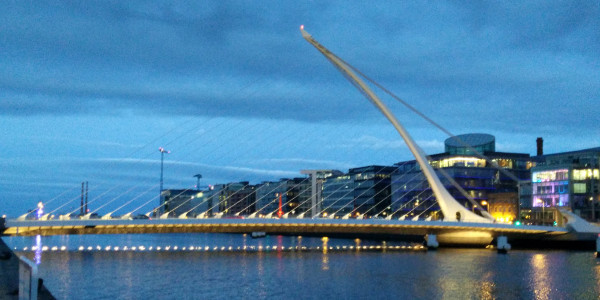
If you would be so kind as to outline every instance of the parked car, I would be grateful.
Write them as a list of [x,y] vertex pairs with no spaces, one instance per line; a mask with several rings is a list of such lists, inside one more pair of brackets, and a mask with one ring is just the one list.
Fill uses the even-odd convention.
[[149,217],[143,214],[140,214],[133,216],[133,219],[150,219]]

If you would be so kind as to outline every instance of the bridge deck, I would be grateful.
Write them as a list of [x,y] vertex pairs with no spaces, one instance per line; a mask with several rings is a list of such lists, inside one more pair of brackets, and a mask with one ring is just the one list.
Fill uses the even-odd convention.
[[409,221],[370,219],[365,220],[349,219],[345,220],[341,219],[164,219],[142,220],[104,220],[100,219],[84,220],[53,220],[45,221],[29,220],[23,221],[7,220],[7,228],[3,234],[10,235],[39,235],[84,234],[116,234],[139,233],[207,232],[232,233],[246,233],[256,231],[263,231],[269,233],[298,234],[349,234],[374,235],[415,235],[438,234],[457,232],[475,232],[488,233],[493,237],[501,235],[514,236],[555,236],[564,235],[569,232],[564,228],[547,226],[518,226],[501,224],[423,221]]

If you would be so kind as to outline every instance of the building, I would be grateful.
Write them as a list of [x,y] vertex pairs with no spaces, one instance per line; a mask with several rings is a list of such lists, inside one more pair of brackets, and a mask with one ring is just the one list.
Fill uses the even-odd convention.
[[355,215],[378,216],[380,215],[385,216],[391,211],[391,176],[397,169],[396,167],[386,166],[371,166],[350,169],[349,173],[354,179],[354,208],[353,212]]
[[[481,209],[473,204],[469,198],[475,201],[485,209],[493,207],[503,207],[508,203],[512,203],[510,210],[516,213],[510,217],[498,217],[497,222],[511,222],[518,215],[519,183],[515,178],[521,181],[528,181],[530,177],[530,169],[534,164],[529,154],[517,153],[497,152],[495,148],[495,137],[488,134],[465,134],[445,140],[445,152],[429,156],[429,162],[445,187],[455,199],[466,207],[477,211]],[[391,213],[394,217],[417,218],[431,217],[435,219],[443,217],[439,211],[439,207],[430,187],[417,162],[414,160],[396,163],[397,169],[392,176],[392,190]],[[506,170],[510,175],[500,171],[494,164]],[[503,196],[489,197],[494,193],[501,193]],[[482,154],[485,158],[477,156],[473,149]],[[507,197],[514,199],[506,202]],[[460,189],[455,186],[452,181],[458,185]]]
[[482,201],[482,205],[484,206],[494,219],[501,223],[506,222],[512,222],[518,219],[519,214],[518,210],[519,200],[515,196],[515,192],[498,192],[494,193],[488,193],[488,201]]
[[321,203],[322,210],[324,214],[321,216],[328,216],[333,214],[344,215],[351,213],[354,209],[354,193],[355,185],[353,176],[349,174],[341,174],[343,175],[334,176],[324,179],[322,184]]
[[[202,216],[209,217],[214,215],[214,213],[218,212],[218,205],[216,205],[218,202],[218,197],[216,193],[214,193],[214,189],[211,185],[207,190],[198,191],[198,192],[191,201],[193,208],[193,213],[190,217],[196,217],[200,215]],[[190,216],[190,214],[187,215]]]
[[259,215],[265,216],[269,215],[276,216],[279,211],[280,204],[281,202],[281,212],[290,216],[294,216],[309,211],[311,206],[310,200],[311,194],[311,187],[309,178],[296,178],[290,179],[284,178],[276,182],[264,182],[256,186],[256,195],[257,201],[256,210]]
[[600,147],[543,155],[543,140],[538,137],[538,155],[533,158],[536,162],[536,166],[531,169],[531,198],[523,203],[522,219],[527,222],[538,224],[542,223],[547,224],[552,223],[557,217],[554,208],[561,207],[567,208],[588,221],[597,222],[600,218],[599,200],[600,177],[599,167],[600,155]]
[[340,174],[329,177],[323,179],[322,190],[322,211],[325,216],[329,216],[334,215],[339,217],[348,216],[356,217],[360,215],[364,215],[368,217],[381,214],[386,215],[391,202],[391,175],[396,169],[395,167],[370,165],[363,167],[350,169],[347,174]]
[[313,217],[322,216],[324,211],[323,202],[323,197],[322,192],[324,187],[323,185],[326,179],[332,177],[340,176],[344,173],[338,170],[326,169],[313,169],[309,170],[301,170],[301,174],[309,175],[310,185],[310,204],[304,214],[301,214],[304,216],[307,212],[309,217]]
[[256,186],[256,211],[259,215],[264,216],[270,214],[275,215],[278,210],[279,206],[279,199],[281,198],[282,203],[287,203],[287,197],[288,179],[281,179],[280,181],[272,182],[263,182]]
[[[255,212],[256,206],[256,195],[255,186],[248,184],[250,183],[245,181],[236,183],[218,184],[213,186],[213,201],[218,200],[218,206],[216,203],[212,206],[218,207],[218,213],[225,216],[247,215]],[[211,213],[216,214],[217,212],[214,211]]]
[[169,189],[161,191],[161,194],[159,212],[159,216],[161,216],[167,212],[169,217],[178,217],[186,213],[186,215],[194,210],[194,205],[193,200],[197,197],[202,196],[202,192],[196,190],[188,189]]
[[[286,196],[287,201],[283,205],[283,212],[288,213],[293,216],[303,213],[308,213],[311,209],[311,200],[312,190],[310,178],[295,178],[287,181],[287,185]],[[316,195],[319,197],[319,194]]]

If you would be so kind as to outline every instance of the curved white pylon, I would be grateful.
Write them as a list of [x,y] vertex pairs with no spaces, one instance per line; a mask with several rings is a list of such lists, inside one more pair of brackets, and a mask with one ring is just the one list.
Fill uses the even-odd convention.
[[482,217],[470,211],[460,204],[447,190],[443,185],[434,171],[427,161],[423,152],[404,128],[395,117],[370,88],[349,68],[347,64],[340,60],[336,55],[320,44],[309,34],[308,34],[301,25],[300,29],[303,37],[328,59],[353,84],[377,107],[392,124],[404,140],[424,173],[435,195],[444,216],[444,221],[456,221],[488,223],[493,222],[493,219]]

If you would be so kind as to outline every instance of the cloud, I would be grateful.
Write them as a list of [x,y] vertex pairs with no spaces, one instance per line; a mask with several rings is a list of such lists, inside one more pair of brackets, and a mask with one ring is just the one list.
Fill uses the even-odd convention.
[[[536,2],[517,5],[490,4],[440,3],[423,7],[417,4],[350,5],[346,3],[294,4],[271,2],[256,4],[187,3],[183,2],[146,4],[133,1],[126,4],[118,2],[101,2],[96,5],[82,5],[74,3],[40,4],[35,7],[15,2],[8,5],[0,14],[4,19],[2,52],[8,57],[0,65],[0,114],[31,115],[39,114],[116,113],[130,110],[158,114],[226,115],[236,117],[296,119],[312,122],[331,120],[346,122],[356,119],[371,120],[380,117],[373,111],[365,110],[365,102],[347,100],[362,98],[320,55],[300,38],[297,28],[299,23],[307,22],[314,35],[338,54],[425,111],[434,111],[443,119],[455,120],[457,107],[475,110],[469,117],[475,122],[485,122],[478,112],[491,108],[504,116],[509,123],[539,123],[539,119],[518,119],[511,116],[509,107],[524,105],[523,110],[543,109],[542,113],[552,118],[561,116],[542,104],[563,99],[579,108],[598,96],[589,92],[597,89],[600,82],[595,57],[599,56],[598,5],[581,3],[572,4]],[[265,6],[272,13],[264,14]]]
[[[165,166],[182,167],[199,167],[211,173],[216,172],[232,173],[238,175],[235,177],[244,176],[254,177],[258,176],[275,177],[273,178],[282,177],[290,177],[299,176],[298,172],[283,170],[256,168],[238,166],[216,165],[192,162],[168,160],[164,162]],[[161,160],[147,159],[115,158],[101,158],[99,159],[93,159],[92,161],[103,163],[102,162],[110,164],[119,164],[128,165],[132,164],[137,165],[149,165],[156,166]]]
[[267,159],[260,159],[252,161],[251,163],[259,165],[282,166],[288,166],[299,167],[303,169],[320,168],[318,169],[329,168],[338,168],[347,169],[355,167],[353,164],[346,162],[342,162],[330,160],[315,159],[299,158],[269,158]]
[[[156,155],[156,146],[170,146],[175,152],[166,163],[170,170],[164,181],[171,186],[189,186],[195,184],[192,170],[201,170],[209,182],[254,181],[296,176],[299,169],[307,167],[351,167],[373,164],[387,164],[411,157],[402,141],[375,108],[314,49],[301,38],[298,27],[301,23],[325,46],[455,134],[484,131],[496,135],[499,145],[511,151],[530,152],[537,136],[543,136],[550,152],[597,146],[600,79],[600,7],[594,2],[531,1],[519,3],[453,1],[429,3],[384,1],[375,3],[338,1],[328,2],[162,2],[114,1],[80,2],[8,1],[0,11],[0,116],[6,149],[0,161],[6,172],[0,183],[13,203],[32,196],[25,191],[36,181],[50,193],[89,178],[97,184],[157,184],[157,160],[109,162],[105,157],[124,156],[140,145],[149,146],[131,154],[147,158]],[[443,152],[443,139],[436,130],[379,91],[380,95],[427,153]],[[219,119],[205,127],[193,119]]]
[[[378,137],[373,136],[363,135],[356,139],[346,141],[346,143],[336,145],[332,145],[331,147],[352,148],[358,147],[378,150],[379,149],[408,149],[407,145],[401,137],[396,137],[392,140],[383,139]],[[422,148],[427,149],[433,148],[444,149],[444,142],[437,140],[417,140],[414,142]]]

